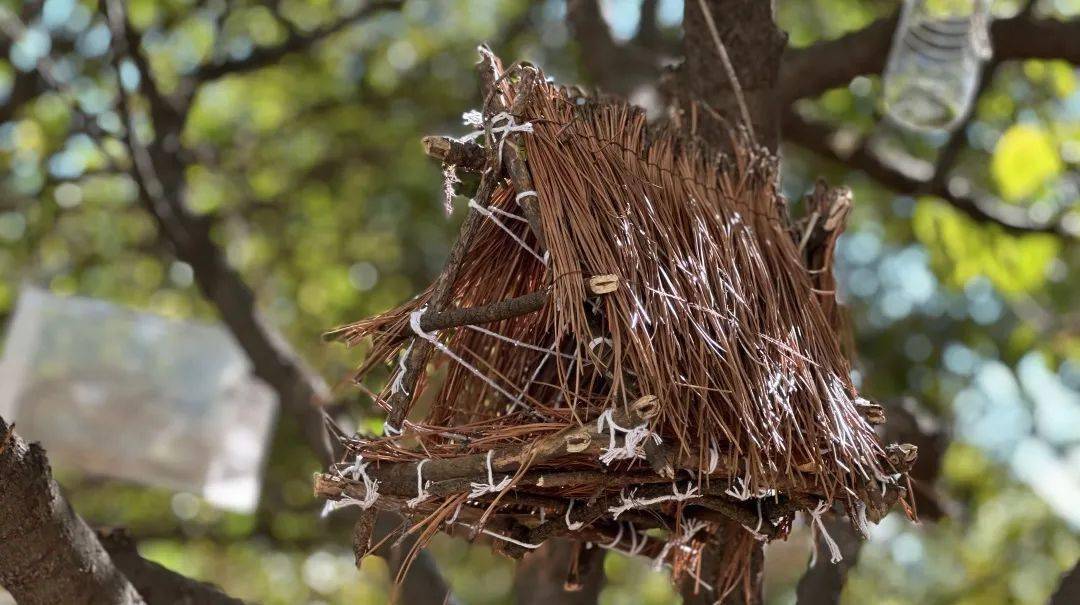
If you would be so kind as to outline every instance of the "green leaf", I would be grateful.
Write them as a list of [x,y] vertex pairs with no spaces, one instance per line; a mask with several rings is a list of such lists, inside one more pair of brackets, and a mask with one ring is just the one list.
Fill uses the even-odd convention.
[[920,200],[913,217],[913,226],[916,237],[929,249],[933,269],[943,281],[959,289],[976,276],[986,276],[1001,293],[1008,295],[1037,290],[1045,286],[1047,265],[1060,253],[1061,243],[1055,236],[1047,234],[1012,235],[995,226],[984,226],[951,207],[932,198]]
[[1009,201],[1015,201],[1035,194],[1045,182],[1057,176],[1062,170],[1063,166],[1051,136],[1041,128],[1032,125],[1023,124],[1010,127],[1001,137],[994,151],[991,163],[991,173],[1003,198]]

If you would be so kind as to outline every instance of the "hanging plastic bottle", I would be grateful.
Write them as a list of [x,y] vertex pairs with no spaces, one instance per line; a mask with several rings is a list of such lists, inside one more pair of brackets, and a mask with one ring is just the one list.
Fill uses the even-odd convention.
[[954,128],[970,109],[979,81],[982,63],[991,57],[989,36],[990,0],[905,0],[900,22],[894,37],[884,77],[883,103],[887,115],[902,126],[921,131],[948,130]]

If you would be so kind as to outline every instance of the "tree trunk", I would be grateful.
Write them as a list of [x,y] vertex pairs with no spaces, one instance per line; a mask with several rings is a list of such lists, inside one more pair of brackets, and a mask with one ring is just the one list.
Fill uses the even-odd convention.
[[[551,540],[521,560],[517,569],[514,589],[517,605],[588,605],[596,603],[604,582],[603,560],[605,552],[600,548],[584,549],[581,545],[565,540]],[[573,590],[567,590],[567,582],[573,565],[577,572],[573,577]],[[579,560],[574,561],[575,554]]]
[[[779,70],[787,36],[774,23],[772,0],[707,0],[703,3],[709,11],[723,47],[732,66],[749,116],[756,141],[771,150],[776,151],[780,136]],[[703,139],[717,149],[730,149],[729,129],[744,122],[737,92],[724,64],[714,33],[702,10],[702,0],[686,0],[684,6],[683,63],[665,88],[676,108],[680,110],[680,122],[684,130]],[[762,582],[764,563],[763,545],[757,542],[751,561],[751,586],[748,594],[743,590],[735,590],[727,602],[754,604],[762,602]],[[682,588],[684,603],[712,603],[716,599],[703,591],[694,594],[694,582],[688,582]],[[703,579],[713,576],[712,569],[722,559],[708,548],[705,553],[702,567]],[[712,117],[715,111],[723,120]]]
[[22,605],[142,605],[144,601],[122,573],[117,569],[91,529],[74,512],[62,496],[51,472],[44,450],[37,444],[27,444],[0,418],[0,584]]
[[[776,150],[780,133],[779,69],[786,37],[773,21],[773,9],[771,0],[706,0],[706,4],[738,80],[758,142],[772,150]],[[683,113],[683,126],[714,146],[723,149],[731,146],[727,128],[742,123],[738,99],[720,56],[713,34],[701,9],[701,0],[686,0],[684,11],[683,63],[675,75],[675,88],[668,87],[669,93]],[[695,103],[705,104],[726,120],[726,125],[691,106]]]
[[848,573],[856,564],[863,542],[862,538],[845,516],[836,516],[822,520],[827,530],[839,547],[843,558],[840,562],[834,564],[830,562],[830,556],[823,537],[819,536],[817,547],[818,553],[814,565],[810,566],[801,578],[797,586],[797,605],[835,605],[839,603],[841,595]]

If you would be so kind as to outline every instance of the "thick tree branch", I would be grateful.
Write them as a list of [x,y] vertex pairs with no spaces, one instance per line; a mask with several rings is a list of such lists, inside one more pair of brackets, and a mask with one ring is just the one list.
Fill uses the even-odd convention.
[[194,74],[194,80],[201,83],[219,78],[227,75],[243,73],[273,65],[289,54],[305,51],[324,39],[354,24],[379,12],[390,9],[399,9],[404,3],[400,0],[385,0],[364,3],[362,7],[351,14],[307,33],[303,33],[291,28],[285,40],[278,45],[258,48],[245,58],[225,61],[201,66]]
[[556,603],[570,605],[589,605],[597,602],[604,579],[603,559],[604,551],[598,548],[585,549],[583,544],[555,539],[528,555],[519,562],[515,577],[514,592],[518,605],[551,605]]
[[[757,143],[771,150],[777,149],[780,133],[780,106],[777,91],[781,57],[787,36],[775,25],[772,3],[755,0],[710,0],[704,3],[688,0],[684,4],[683,64],[679,67],[667,92],[682,113],[680,122],[689,134],[698,135],[718,149],[730,147],[730,126],[739,124],[744,113],[744,105],[748,105],[751,123],[746,125],[754,132]],[[755,543],[750,563],[749,584],[731,598],[760,604],[764,559],[762,544]],[[709,544],[703,554],[705,576],[715,576],[717,572],[712,563],[724,559],[717,550],[720,546]],[[694,583],[688,583],[681,591],[685,604],[702,602],[702,594]],[[718,54],[725,54],[734,68],[734,80],[719,66]],[[718,115],[721,119],[698,120],[696,109],[701,104],[706,105],[709,115]],[[709,11],[712,20],[706,20],[702,9]],[[717,37],[724,48],[723,53],[719,53]],[[715,580],[704,576],[705,581]]]
[[126,576],[148,605],[167,605],[190,604],[211,605],[243,605],[243,601],[230,597],[214,585],[194,580],[178,574],[158,564],[142,558],[138,553],[135,542],[125,530],[102,530],[97,533],[97,537],[117,568]]
[[[816,96],[831,88],[845,85],[857,75],[880,73],[884,68],[893,35],[898,22],[898,15],[892,15],[878,20],[860,30],[801,49],[789,49],[785,54],[781,72],[781,95],[785,106],[800,98]],[[1016,17],[994,21],[990,29],[995,59],[1001,61],[1028,59],[1062,59],[1075,64],[1080,63],[1080,19],[1062,21],[1032,18],[1025,13]]]
[[38,444],[27,444],[0,417],[0,551],[0,583],[21,605],[51,605],[58,603],[97,605],[136,605],[145,603],[122,572],[118,570],[89,527],[76,514],[61,494],[59,487],[52,477],[50,467],[44,451]]
[[66,502],[52,476],[44,450],[37,444],[26,444],[0,417],[0,483],[5,487],[0,492],[0,584],[13,594],[19,603],[33,604],[58,603],[173,605],[179,603],[197,603],[211,605],[241,605],[241,601],[231,598],[214,586],[187,578],[140,557],[131,538],[121,531],[111,531],[96,535]]

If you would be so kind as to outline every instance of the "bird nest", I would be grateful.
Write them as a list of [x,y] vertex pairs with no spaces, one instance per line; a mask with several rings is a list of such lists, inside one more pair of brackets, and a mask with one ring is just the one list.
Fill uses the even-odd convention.
[[[519,557],[558,536],[588,546],[650,557],[675,577],[723,595],[745,579],[755,542],[786,537],[796,512],[805,511],[816,529],[824,512],[841,507],[860,528],[881,518],[906,492],[901,486],[914,455],[911,446],[882,446],[872,427],[884,420],[881,408],[858,396],[843,350],[831,269],[831,252],[850,204],[850,193],[821,187],[808,198],[808,217],[793,225],[778,189],[778,161],[735,131],[730,154],[719,154],[676,133],[649,128],[643,111],[621,102],[592,99],[548,82],[535,67],[520,64],[504,71],[497,59],[484,51],[479,70],[486,97],[483,111],[464,114],[474,133],[461,138],[427,137],[427,153],[443,160],[450,188],[456,170],[480,173],[480,182],[444,271],[428,289],[395,310],[336,329],[328,335],[352,345],[370,339],[370,352],[356,375],[357,385],[376,366],[392,367],[390,380],[372,399],[388,413],[382,437],[340,435],[346,453],[339,464],[316,477],[316,493],[333,506],[396,510],[411,518],[421,546],[438,531],[485,539],[506,556]],[[703,575],[700,556],[707,545],[718,542],[722,562]]]

